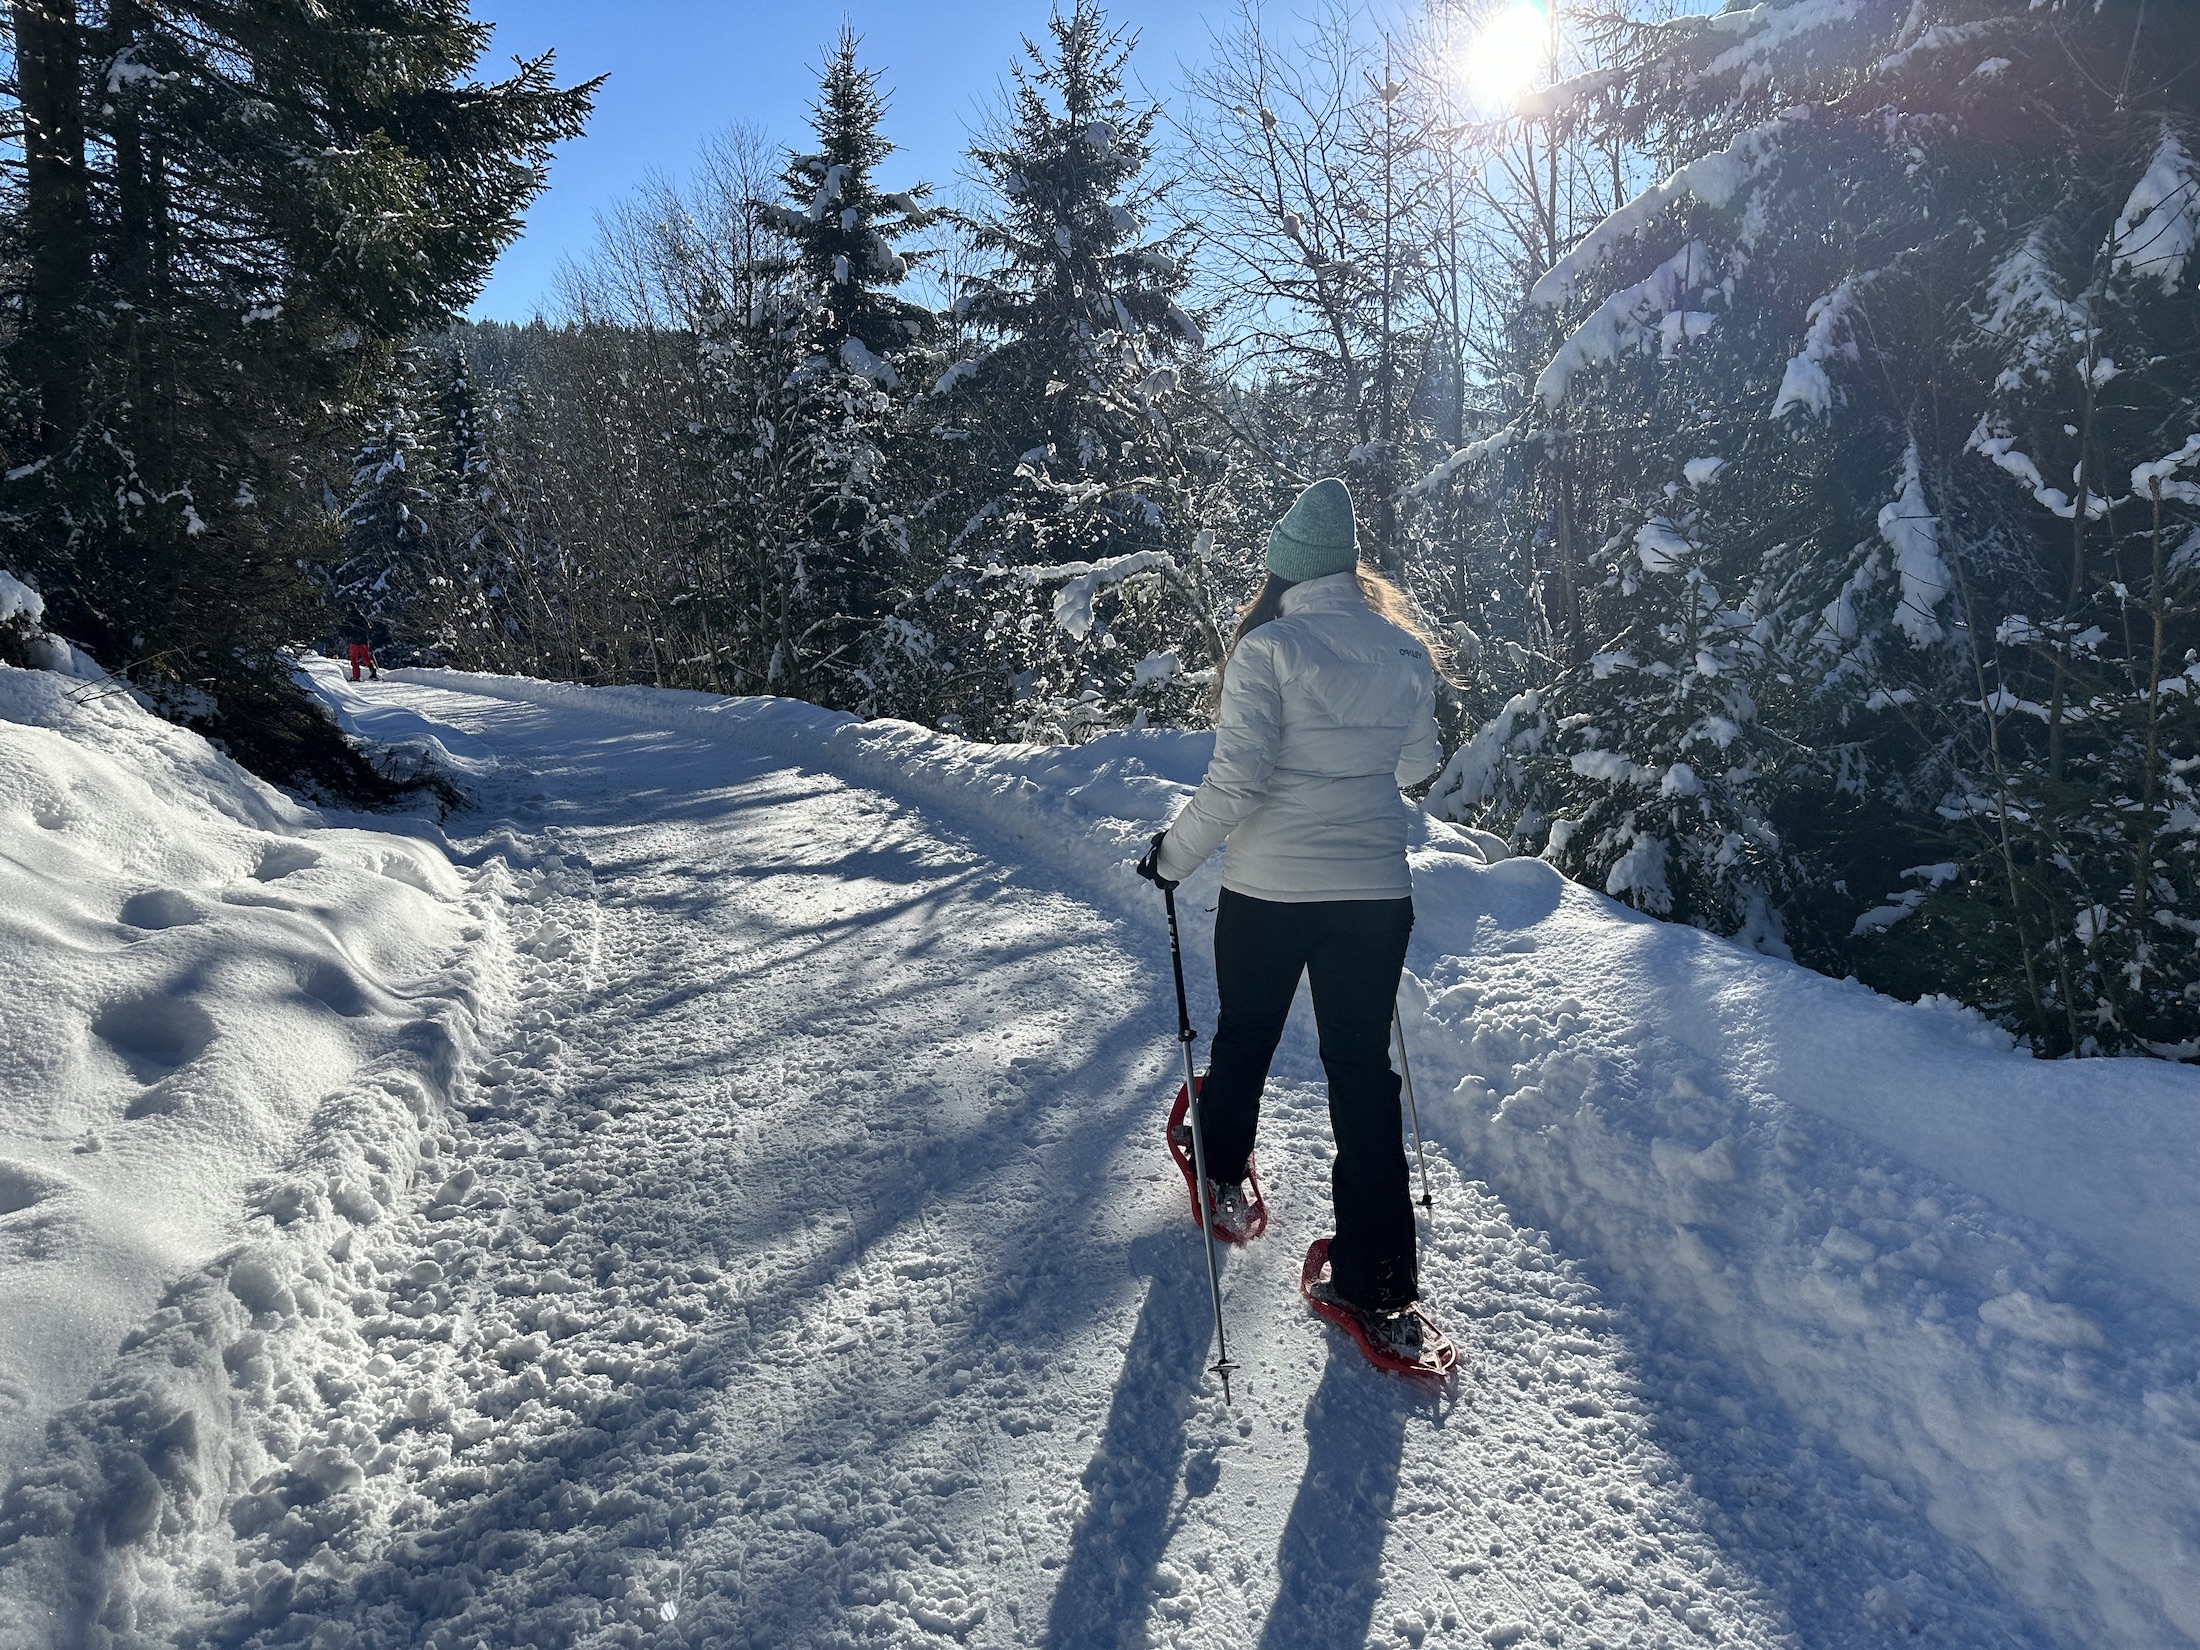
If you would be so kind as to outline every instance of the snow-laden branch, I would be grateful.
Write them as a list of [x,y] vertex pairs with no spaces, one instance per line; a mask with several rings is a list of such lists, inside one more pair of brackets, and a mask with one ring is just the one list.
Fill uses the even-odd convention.
[[890,363],[877,356],[858,338],[851,336],[842,341],[838,350],[838,357],[843,367],[851,373],[871,380],[889,391],[899,386],[898,374]]
[[1877,527],[1892,552],[1901,588],[1894,621],[1913,645],[1921,647],[1940,639],[1944,633],[1935,612],[1951,591],[1952,578],[1938,551],[1937,518],[1928,510],[1922,487],[1919,451],[1913,438],[1906,450],[1901,484],[1897,496],[1879,511]]
[[808,210],[807,216],[810,223],[817,224],[822,222],[827,211],[840,202],[845,179],[850,169],[846,164],[836,163],[827,168]]
[[20,581],[5,569],[0,569],[0,624],[22,617],[30,626],[36,626],[42,622],[44,614],[44,601],[41,594]]
[[1414,496],[1426,496],[1436,491],[1451,480],[1459,471],[1483,459],[1497,456],[1521,439],[1522,433],[1517,427],[1507,427],[1468,443],[1457,450],[1409,489]]
[[1886,76],[1907,70],[1912,64],[1951,49],[1970,46],[1982,37],[2005,30],[2010,20],[1999,18],[1953,24],[1935,24],[1927,27],[1913,41],[1878,59],[1871,70],[1875,76]]
[[935,398],[950,394],[956,386],[978,373],[983,357],[964,357],[953,362],[941,373],[930,392]]
[[1693,240],[1640,281],[1611,295],[1565,342],[1539,375],[1535,389],[1545,406],[1554,410],[1564,402],[1574,376],[1588,366],[1609,364],[1623,354],[1648,346],[1654,324],[1668,354],[1681,342],[1710,330],[1713,316],[1686,308],[1692,293],[1715,282],[1715,268],[1703,243]]
[[1096,562],[1077,562],[1019,569],[1019,576],[1033,588],[1058,583],[1052,615],[1056,626],[1071,637],[1081,639],[1090,633],[1093,621],[1093,603],[1099,592],[1144,572],[1159,571],[1181,579],[1181,571],[1168,551],[1142,550]]
[[1205,337],[1203,331],[1193,317],[1178,304],[1171,300],[1166,307],[1167,318],[1171,327],[1190,350],[1197,353],[1205,349]]
[[1639,560],[1646,571],[1653,573],[1670,572],[1684,565],[1699,549],[1676,525],[1663,515],[1654,515],[1639,528],[1634,536],[1634,543]]
[[[1966,443],[1965,450],[1978,453],[2026,486],[2036,501],[2056,516],[2068,520],[2075,516],[2078,506],[2063,490],[2046,485],[2033,459],[2018,448],[2014,437],[1992,435],[1983,416]],[[2115,501],[2087,489],[2084,504],[2087,519],[2096,519],[2105,515]]]
[[1521,94],[1515,106],[1516,116],[1527,120],[1545,120],[1571,113],[1583,105],[1625,83],[1627,71],[1603,67],[1557,82],[1546,88],[1530,90]]
[[1858,360],[1858,350],[1853,338],[1837,340],[1837,333],[1846,326],[1855,300],[1855,277],[1850,277],[1811,305],[1803,350],[1789,361],[1769,417],[1776,420],[1792,408],[1800,407],[1822,418],[1830,413],[1835,389],[1824,365],[1830,360]]
[[1469,812],[1487,803],[1494,794],[1499,768],[1520,724],[1537,716],[1541,707],[1541,693],[1532,689],[1511,698],[1499,714],[1456,751],[1432,785],[1422,805],[1433,816],[1462,822]]
[[2136,466],[2131,473],[2131,491],[2134,496],[2147,497],[2159,486],[2164,496],[2170,496],[2169,485],[2176,472],[2200,457],[2200,432],[2189,436],[2181,448],[2156,460]]
[[1689,197],[1721,211],[1731,204],[1737,194],[1760,174],[1777,152],[1780,133],[1799,115],[1783,114],[1741,135],[1728,148],[1696,159],[1617,209],[1533,284],[1529,300],[1541,308],[1559,308],[1572,301],[1583,281],[1615,250],[1645,236],[1666,209]]
[[2165,123],[2151,165],[2139,180],[2109,235],[2114,267],[2156,277],[2165,295],[2174,295],[2186,262],[2200,243],[2200,171],[2174,131]]
[[1745,85],[1760,72],[1761,60],[1802,36],[1856,18],[1864,9],[1865,0],[1795,0],[1784,6],[1763,5],[1718,15],[1714,23],[1724,31],[1743,33],[1744,39],[1712,59],[1700,72],[1700,79],[1719,78],[1742,72]]
[[1982,332],[2005,341],[2013,355],[1995,381],[1996,390],[2015,391],[2030,382],[2046,383],[2073,347],[2086,343],[2093,324],[2087,303],[2067,297],[2055,268],[2051,221],[2034,224],[2017,247],[1994,267],[1987,286],[1987,311],[1978,319]]

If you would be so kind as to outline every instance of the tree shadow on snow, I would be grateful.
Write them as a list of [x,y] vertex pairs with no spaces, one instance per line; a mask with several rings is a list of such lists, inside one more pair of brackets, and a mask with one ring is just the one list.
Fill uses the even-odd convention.
[[1352,1352],[1334,1348],[1304,1418],[1309,1458],[1279,1545],[1279,1588],[1259,1641],[1261,1650],[1358,1650],[1367,1640],[1380,1590],[1380,1565],[1400,1476],[1407,1419],[1406,1406],[1398,1393],[1369,1391],[1373,1375]]
[[1126,1353],[1101,1440],[1083,1476],[1088,1502],[1072,1535],[1042,1642],[1050,1650],[1111,1650],[1120,1644],[1145,1645],[1144,1623],[1153,1601],[1153,1578],[1175,1527],[1171,1505],[1186,1449],[1185,1421],[1191,1396],[1204,1375],[1211,1336],[1207,1282],[1197,1248],[1174,1231],[1143,1236],[1129,1245],[1132,1269],[1151,1280]]
[[[1632,1336],[1651,1442],[1679,1468],[1726,1560],[1751,1577],[1805,1650],[1878,1650],[1897,1643],[1931,1644],[1935,1650],[2051,1650],[2059,1641],[1967,1546],[1935,1529],[1921,1507],[1869,1473],[1828,1436],[1813,1433],[1719,1358],[1689,1345],[1669,1328],[1638,1325]],[[1606,1279],[1607,1299],[1625,1300],[1621,1287]]]

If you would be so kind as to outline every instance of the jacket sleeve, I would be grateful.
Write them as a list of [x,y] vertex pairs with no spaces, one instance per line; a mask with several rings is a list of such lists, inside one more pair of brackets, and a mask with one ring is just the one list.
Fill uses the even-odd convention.
[[1420,674],[1417,701],[1395,772],[1395,779],[1401,790],[1421,782],[1436,773],[1441,764],[1440,736],[1434,713],[1434,680],[1431,671]]
[[1282,744],[1282,706],[1278,656],[1266,639],[1255,636],[1241,642],[1226,671],[1217,724],[1214,752],[1202,783],[1170,827],[1157,865],[1164,877],[1180,883],[1205,862],[1232,829],[1263,802]]

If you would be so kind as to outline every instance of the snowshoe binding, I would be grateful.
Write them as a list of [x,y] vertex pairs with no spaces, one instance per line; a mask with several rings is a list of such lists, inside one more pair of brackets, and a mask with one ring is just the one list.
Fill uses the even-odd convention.
[[1331,1238],[1317,1238],[1307,1252],[1301,1279],[1302,1294],[1313,1312],[1344,1330],[1374,1366],[1403,1374],[1447,1380],[1458,1366],[1456,1346],[1434,1325],[1418,1302],[1394,1313],[1369,1313],[1342,1299],[1331,1282],[1328,1255]]
[[[1214,1237],[1238,1246],[1261,1237],[1268,1225],[1268,1211],[1253,1161],[1248,1159],[1246,1179],[1241,1183],[1227,1184],[1210,1181],[1208,1205]],[[1184,1178],[1192,1217],[1197,1224],[1200,1219],[1192,1136],[1188,1119],[1189,1095],[1181,1084],[1167,1122],[1166,1137],[1170,1152]]]

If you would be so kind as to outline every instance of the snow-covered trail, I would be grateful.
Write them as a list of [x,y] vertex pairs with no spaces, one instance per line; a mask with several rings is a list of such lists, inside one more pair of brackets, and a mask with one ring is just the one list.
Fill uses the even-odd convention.
[[[1213,1385],[1199,1248],[1156,1136],[1173,1057],[1158,918],[1023,868],[976,824],[725,744],[424,687],[382,690],[500,764],[486,799],[591,871],[541,888],[524,917],[521,1028],[448,1150],[464,1164],[358,1251],[355,1332],[317,1338],[318,1369],[268,1404],[287,1459],[230,1517],[239,1539],[204,1598],[222,1641],[408,1643],[971,1644],[1878,1644],[1931,1617],[1937,1644],[2030,1642],[1972,1565],[1704,1367],[1654,1345],[1570,1263],[1442,1160],[1427,1272],[1435,1308],[1467,1346],[1468,1377],[1440,1396],[1374,1373],[1296,1305],[1295,1262],[1325,1214],[1325,1132],[1310,1037],[1287,1043],[1263,1149],[1278,1222],[1226,1275],[1240,1401],[1227,1411]],[[296,1462],[355,1460],[370,1433],[392,1458],[303,1494]]]
[[[219,1516],[140,1545],[80,1543],[38,1585],[58,1644],[1254,1645],[2048,1645],[1973,1559],[1709,1358],[1669,1342],[1433,1146],[1437,1208],[1425,1229],[1424,1283],[1468,1360],[1455,1388],[1432,1394],[1373,1371],[1296,1301],[1297,1261],[1326,1220],[1326,1126],[1310,1028],[1296,1027],[1279,1056],[1261,1151],[1276,1223],[1224,1276],[1238,1403],[1227,1409],[1211,1376],[1205,1273],[1158,1130],[1176,1056],[1159,904],[996,836],[980,811],[909,798],[720,739],[416,683],[388,682],[354,697],[391,731],[426,729],[478,772],[475,831],[550,869],[515,879],[508,1036],[440,1127],[412,1197],[335,1247],[220,1357],[257,1469],[207,1495]],[[1204,931],[1190,939],[1198,1017],[1213,1020]]]

